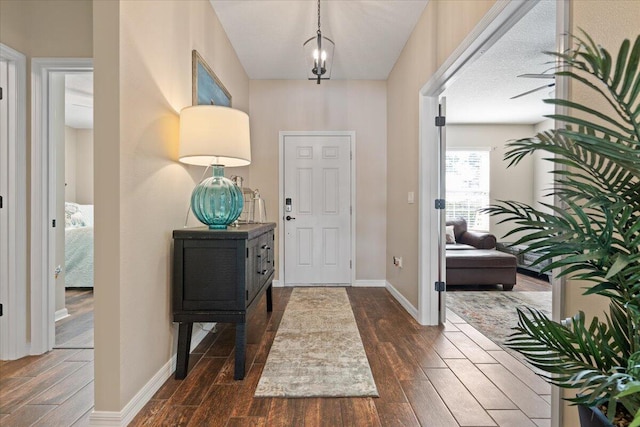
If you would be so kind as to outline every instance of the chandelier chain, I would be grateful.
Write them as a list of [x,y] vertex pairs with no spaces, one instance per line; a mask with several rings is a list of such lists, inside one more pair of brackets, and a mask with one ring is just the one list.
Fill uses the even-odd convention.
[[318,11],[318,33],[320,33],[321,32],[320,27],[321,29],[320,20],[320,0],[318,0],[318,9],[317,7]]

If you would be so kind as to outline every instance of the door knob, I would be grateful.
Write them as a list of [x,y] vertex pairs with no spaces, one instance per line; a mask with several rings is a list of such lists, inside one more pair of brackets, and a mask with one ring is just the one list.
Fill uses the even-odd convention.
[[292,217],[288,215],[284,218],[288,221],[293,220],[297,219],[294,217]]

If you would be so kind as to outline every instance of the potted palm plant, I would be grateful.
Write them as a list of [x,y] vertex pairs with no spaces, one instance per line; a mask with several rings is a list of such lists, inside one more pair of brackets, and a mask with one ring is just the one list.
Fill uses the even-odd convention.
[[[575,47],[566,53],[553,53],[560,65],[555,76],[565,76],[577,85],[584,85],[594,96],[597,105],[607,104],[604,110],[590,104],[552,98],[544,102],[568,108],[571,114],[555,114],[548,117],[563,123],[562,128],[543,132],[533,137],[511,142],[505,158],[511,167],[537,150],[554,154],[545,159],[554,163],[554,184],[548,193],[555,196],[557,203],[540,210],[519,202],[501,201],[486,210],[500,217],[500,222],[510,222],[516,225],[511,233],[526,232],[515,244],[526,244],[529,250],[545,253],[537,262],[552,261],[543,271],[559,271],[558,275],[587,285],[584,295],[598,294],[609,300],[608,314],[588,320],[581,311],[568,322],[557,322],[532,309],[518,309],[518,323],[506,344],[523,355],[529,363],[544,372],[543,376],[552,384],[577,391],[577,397],[566,399],[578,405],[581,412],[586,408],[601,408],[605,414],[604,424],[585,424],[587,417],[581,420],[582,425],[615,425],[640,426],[640,65],[640,36],[632,43],[625,39],[615,57],[584,33],[579,37],[573,37]],[[626,421],[618,421],[620,413]]]

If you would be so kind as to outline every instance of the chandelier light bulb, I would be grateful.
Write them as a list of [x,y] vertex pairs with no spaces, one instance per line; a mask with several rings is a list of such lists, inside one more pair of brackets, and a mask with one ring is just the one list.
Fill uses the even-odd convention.
[[318,25],[316,35],[311,37],[303,43],[306,58],[305,61],[308,66],[307,71],[309,80],[315,80],[319,85],[322,80],[329,80],[331,77],[331,70],[330,57],[333,57],[335,44],[332,40],[322,35],[320,17],[320,0],[317,0],[317,7]]

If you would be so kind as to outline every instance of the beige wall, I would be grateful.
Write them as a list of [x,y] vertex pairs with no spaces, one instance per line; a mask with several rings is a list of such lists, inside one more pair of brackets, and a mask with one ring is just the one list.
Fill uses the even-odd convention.
[[[532,205],[534,201],[534,163],[532,157],[527,156],[515,167],[507,168],[508,162],[504,161],[504,156],[507,150],[506,143],[511,140],[534,136],[533,125],[500,125],[496,124],[484,125],[465,125],[451,124],[446,127],[447,137],[447,148],[468,148],[479,147],[490,148],[490,202],[494,203],[498,200],[513,200]],[[499,241],[513,242],[519,238],[519,234],[512,235],[506,238],[502,237],[513,228],[513,224],[498,224],[500,218],[492,216],[490,220],[490,232],[496,235]]]
[[[418,308],[418,199],[415,204],[407,204],[407,193],[411,191],[418,195],[418,148],[419,110],[418,97],[419,91],[429,78],[476,25],[495,2],[491,0],[471,0],[451,1],[435,0],[428,3],[413,32],[405,46],[387,81],[387,127],[387,159],[387,255],[386,259],[387,279],[414,307]],[[403,256],[403,269],[392,266],[392,256]]]
[[[27,119],[26,124],[27,150],[27,174],[25,178],[27,185],[27,211],[30,212],[31,116],[31,87],[30,68],[31,59],[35,57],[68,57],[91,58],[93,49],[92,16],[92,0],[1,0],[0,5],[0,42],[24,54],[27,61]],[[64,227],[58,227],[56,251],[56,265],[64,266]],[[56,310],[64,308],[64,272],[56,279]],[[62,178],[58,184],[59,192],[57,218],[64,218],[64,204],[60,205],[64,198]],[[59,141],[63,142],[56,147],[61,152],[64,148],[64,129],[60,128]],[[58,156],[58,171],[64,171],[64,156]],[[29,254],[31,249],[27,241],[27,269],[30,268]],[[27,272],[27,287],[31,289],[29,270]],[[30,325],[30,312],[28,306],[26,324]],[[26,235],[30,235],[29,228]]]
[[0,5],[0,41],[5,44],[25,54],[28,58],[35,57],[92,57],[92,0],[1,0]]
[[[548,195],[549,191],[553,186],[553,177],[554,163],[543,159],[548,158],[555,156],[551,153],[537,151],[533,153],[533,191],[534,197],[532,206],[544,212],[552,213],[551,209],[544,206],[541,203],[553,205],[553,196]],[[555,121],[548,119],[539,123],[534,126],[534,134],[555,128]]]
[[65,126],[65,153],[64,157],[65,161],[65,201],[70,202],[76,202],[76,158],[77,136],[77,129]]
[[170,1],[96,2],[94,13],[95,47],[95,125],[96,293],[96,411],[120,411],[171,358],[175,352],[176,333],[172,323],[170,307],[171,231],[182,227],[192,189],[203,168],[188,168],[177,162],[179,110],[191,104],[191,50],[196,48],[232,94],[234,108],[249,111],[249,81],[208,1]]
[[251,80],[251,115],[252,161],[249,178],[244,185],[259,189],[266,202],[269,219],[282,225],[278,212],[279,131],[324,131],[331,130],[356,131],[356,280],[384,280],[386,276],[385,266],[386,218],[386,85],[384,81],[325,81],[319,86],[308,81],[285,81]]
[[[623,38],[635,39],[639,33],[638,21],[640,23],[640,3],[636,1],[624,0],[594,0],[587,3],[579,2],[573,3],[573,22],[572,31],[578,35],[578,28],[585,30],[596,42],[606,48],[615,55],[618,51]],[[573,282],[566,290],[565,311],[566,316],[574,315],[578,310],[583,310],[591,315],[600,314],[607,306],[603,300],[593,296],[582,296],[583,288]],[[610,108],[600,97],[594,94],[593,90],[588,89],[581,85],[573,83],[571,94],[571,99],[605,112]]]
[[93,185],[94,181],[93,174],[93,129],[76,129],[65,126],[65,201],[74,202],[80,204],[93,204],[94,192]]
[[94,186],[93,163],[94,159],[93,136],[93,129],[77,129],[76,133],[77,137],[76,156],[76,202],[80,204],[94,204]]
[[[599,44],[606,48],[614,55],[618,52],[621,43],[624,38],[629,38],[633,42],[639,33],[638,21],[640,23],[640,2],[633,0],[594,0],[586,2],[578,1],[572,3],[572,32],[577,35],[580,29],[584,30]],[[565,289],[565,297],[564,312],[566,316],[570,316],[583,309],[588,315],[601,315],[607,307],[607,301],[603,298],[595,296],[582,296],[584,290],[582,284],[575,282],[570,282]],[[574,83],[570,95],[571,99],[585,104],[605,112],[609,107],[598,97],[592,91]],[[577,425],[577,416],[575,408],[565,405],[565,412],[564,425]]]

